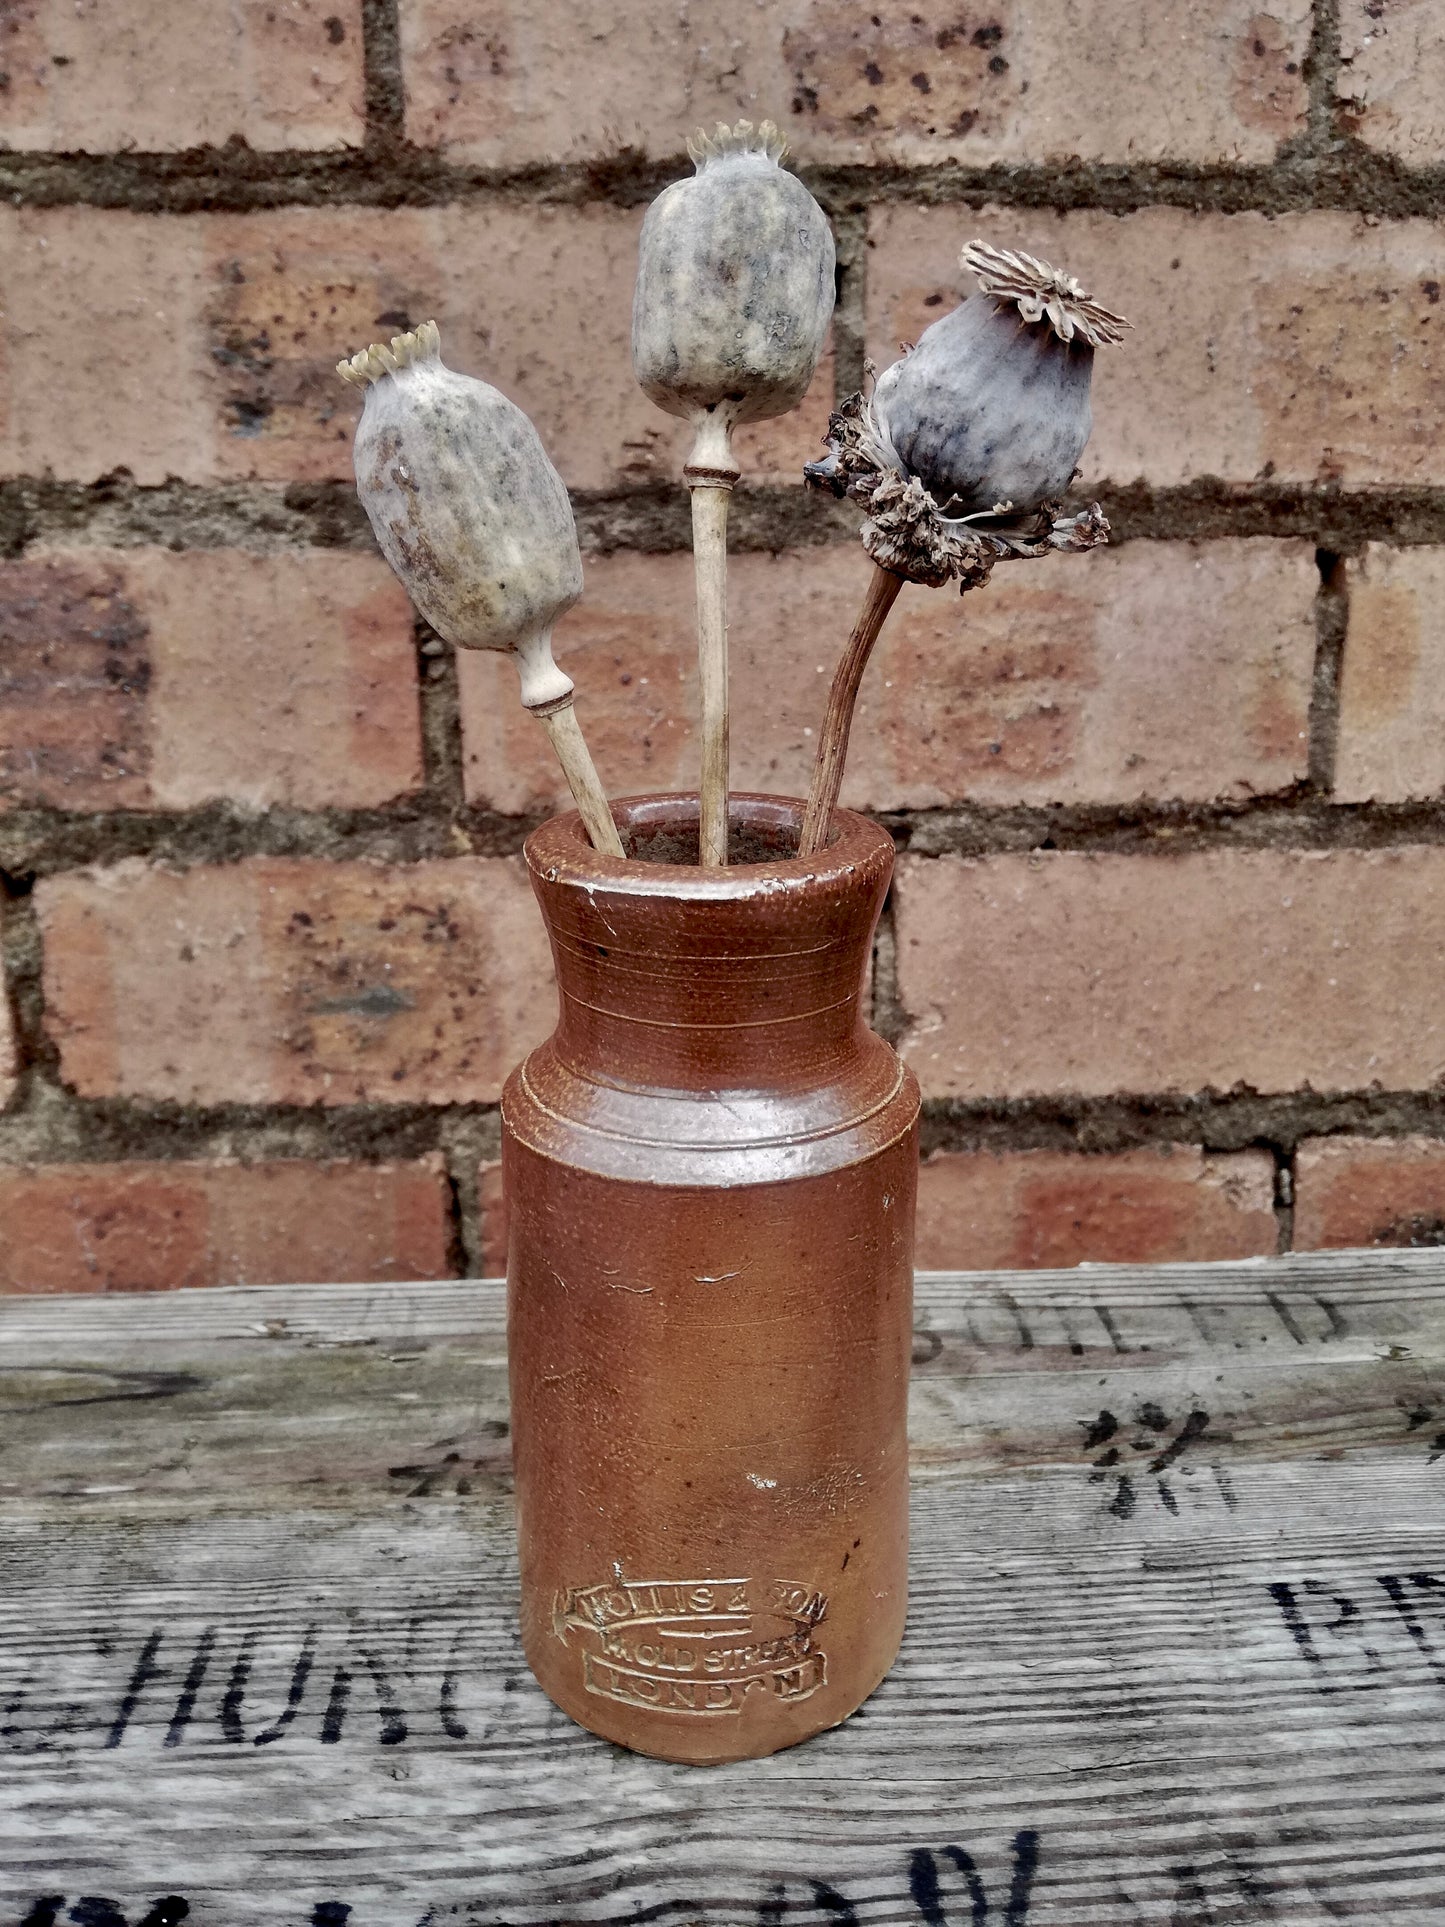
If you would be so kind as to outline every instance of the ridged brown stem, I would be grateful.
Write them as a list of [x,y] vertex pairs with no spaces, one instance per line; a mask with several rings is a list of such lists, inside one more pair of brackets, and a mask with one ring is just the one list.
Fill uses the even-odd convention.
[[827,843],[833,811],[841,788],[853,716],[862,676],[883,625],[905,579],[875,564],[860,614],[832,681],[826,713],[819,740],[798,852],[804,856],[816,855]]
[[555,707],[533,710],[547,733],[563,770],[593,846],[600,852],[621,858],[625,854],[605,793],[576,717],[571,695]]

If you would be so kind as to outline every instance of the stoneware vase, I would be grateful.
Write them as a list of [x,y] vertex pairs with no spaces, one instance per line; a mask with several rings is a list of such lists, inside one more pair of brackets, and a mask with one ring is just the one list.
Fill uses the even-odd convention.
[[803,806],[793,799],[733,796],[731,867],[699,868],[697,797],[663,794],[613,804],[627,858],[596,853],[574,813],[552,820],[529,837],[525,853],[554,954],[561,1012],[555,1033],[511,1075],[503,1099],[505,1179],[509,1198],[509,1341],[524,1652],[544,1691],[583,1727],[639,1752],[698,1765],[768,1754],[841,1722],[878,1686],[899,1649],[906,1607],[908,1382],[918,1102],[916,1079],[866,1021],[871,940],[893,867],[891,839],[869,819],[841,810],[825,852],[796,857]]

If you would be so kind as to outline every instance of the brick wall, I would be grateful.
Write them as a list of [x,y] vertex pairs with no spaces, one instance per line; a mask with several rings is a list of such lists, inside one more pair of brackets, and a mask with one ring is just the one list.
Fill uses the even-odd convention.
[[907,589],[869,674],[845,800],[883,813],[903,853],[877,956],[877,1017],[916,1065],[927,1095],[920,1260],[1002,1266],[1251,1255],[1290,1247],[1445,1240],[1445,21],[1430,0],[1181,0],[1082,11],[1059,0],[890,4],[493,0],[166,0],[123,10],[24,0],[0,10],[0,871],[0,1291],[433,1276],[498,1266],[497,1096],[508,1065],[549,1026],[546,952],[517,858],[524,834],[560,800],[557,774],[496,658],[452,662],[377,561],[348,480],[355,403],[331,374],[338,355],[435,313],[456,364],[489,376],[532,412],[575,495],[588,591],[558,637],[613,791],[692,783],[696,749],[682,432],[635,389],[626,348],[637,225],[698,122],[773,114],[837,229],[841,292],[828,359],[799,414],[748,432],[733,525],[737,783],[798,790],[830,667],[865,573],[849,509],[803,496],[797,481],[834,399],[957,298],[956,250],[974,233],[1060,260],[1137,323],[1126,348],[1101,357],[1087,479],[1119,536],[1107,553],[1009,571],[976,597]]

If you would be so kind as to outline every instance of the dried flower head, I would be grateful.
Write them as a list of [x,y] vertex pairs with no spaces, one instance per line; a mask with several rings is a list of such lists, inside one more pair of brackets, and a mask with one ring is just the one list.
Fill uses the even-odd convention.
[[980,277],[981,290],[926,330],[914,349],[878,377],[873,393],[854,396],[830,421],[828,458],[804,469],[808,481],[869,502],[864,545],[881,567],[932,585],[954,577],[966,589],[986,580],[995,559],[1093,546],[1107,538],[1107,524],[1096,504],[1082,516],[1062,517],[1061,503],[1091,429],[1090,387],[1095,345],[1118,340],[1127,323],[1092,300],[1074,279],[1031,257],[972,243],[963,250],[962,263]]
[[573,685],[551,659],[552,624],[582,595],[582,575],[575,526],[566,490],[529,418],[499,391],[442,364],[437,326],[429,322],[337,364],[342,379],[367,391],[353,450],[358,491],[382,552],[428,622],[454,646],[511,651],[518,661],[524,704],[535,709],[565,699]]
[[814,375],[834,300],[834,244],[827,219],[802,182],[779,166],[786,146],[773,123],[740,122],[689,142],[696,174],[666,188],[648,209],[640,238],[632,337],[634,371],[648,396],[666,411],[694,421],[716,415],[723,427],[782,414],[800,401]]

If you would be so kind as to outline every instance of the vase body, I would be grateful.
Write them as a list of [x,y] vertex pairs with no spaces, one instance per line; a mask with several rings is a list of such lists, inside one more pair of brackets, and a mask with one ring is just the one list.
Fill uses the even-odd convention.
[[553,949],[561,1004],[557,1031],[512,1074],[503,1097],[503,1148],[509,1209],[508,1318],[524,1652],[550,1697],[583,1726],[637,1751],[700,1765],[770,1753],[845,1719],[883,1678],[898,1649],[906,1607],[908,1382],[918,1103],[916,1080],[865,1021],[871,939],[892,869],[891,839],[866,818],[838,811],[833,844],[812,859],[795,857],[802,806],[789,799],[733,796],[732,828],[750,859],[722,871],[664,859],[697,850],[697,798],[662,795],[614,805],[628,859],[594,852],[575,814],[549,821],[527,841],[527,859]]

